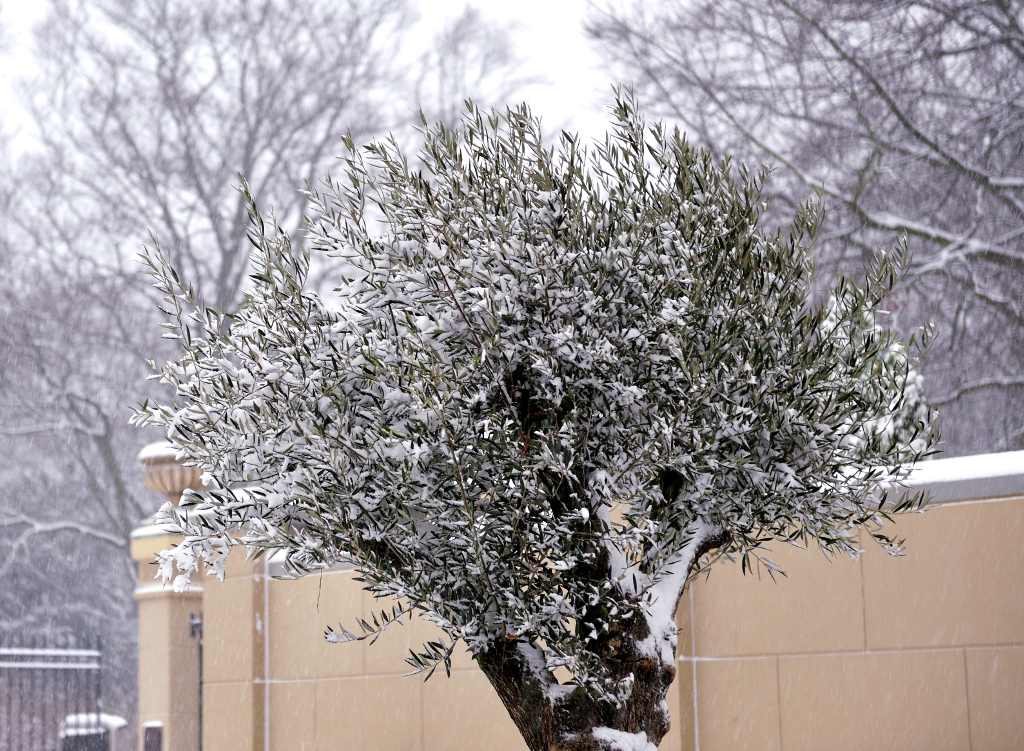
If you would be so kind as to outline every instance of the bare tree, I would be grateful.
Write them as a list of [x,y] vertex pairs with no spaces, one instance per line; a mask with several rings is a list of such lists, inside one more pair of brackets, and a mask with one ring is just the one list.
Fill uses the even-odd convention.
[[1001,0],[934,0],[884,4],[862,0],[734,0],[610,6],[593,11],[587,31],[636,86],[649,107],[684,124],[688,131],[717,150],[768,161],[777,168],[775,202],[787,208],[809,189],[819,192],[831,213],[819,250],[821,264],[832,271],[858,267],[869,249],[904,234],[915,257],[907,281],[890,303],[901,329],[931,318],[938,324],[938,337],[925,365],[926,383],[933,402],[943,407],[946,449],[959,452],[1024,446],[1024,334],[1024,301],[1019,292],[1024,281],[1024,20],[1020,4]]
[[45,170],[59,164],[67,177],[59,198],[73,197],[76,217],[102,218],[104,233],[127,244],[133,256],[145,226],[170,247],[183,268],[193,271],[211,305],[230,306],[247,274],[245,243],[238,240],[245,225],[245,210],[235,186],[244,173],[256,192],[283,219],[296,219],[303,211],[305,197],[297,190],[333,157],[340,133],[369,134],[389,125],[385,98],[398,79],[392,63],[406,16],[403,0],[367,0],[283,2],[279,0],[193,4],[172,0],[107,0],[97,3],[60,0],[36,36],[45,85],[33,84],[32,108],[46,149]]
[[161,352],[152,327],[156,311],[135,255],[151,232],[190,276],[207,302],[231,310],[249,279],[245,205],[236,189],[242,174],[299,243],[307,180],[326,171],[347,131],[360,139],[403,124],[416,89],[398,67],[411,30],[406,0],[322,0],[196,3],[179,0],[56,0],[36,36],[41,75],[26,88],[40,144],[0,176],[5,222],[0,224],[0,450],[6,461],[0,469],[0,631],[29,629],[63,634],[87,628],[109,633],[122,650],[112,664],[130,705],[134,624],[128,534],[155,506],[142,487],[135,456],[143,437],[126,423],[132,405],[153,393],[145,381],[145,359]]
[[[297,219],[303,210],[302,183],[332,157],[336,140],[343,131],[374,132],[388,124],[375,99],[396,80],[387,58],[406,15],[402,1],[329,3],[238,2],[197,6],[173,0],[81,2],[58,0],[36,35],[42,77],[32,84],[30,102],[42,148],[23,160],[7,184],[25,186],[11,215],[16,242],[11,261],[17,271],[4,280],[6,314],[0,336],[8,365],[3,383],[4,437],[12,454],[49,460],[55,451],[72,460],[55,513],[73,512],[79,533],[102,530],[93,540],[125,549],[128,532],[145,514],[151,502],[140,498],[134,456],[139,437],[124,427],[131,400],[143,397],[144,354],[154,346],[143,322],[152,317],[136,255],[148,231],[165,242],[181,266],[193,270],[205,296],[213,304],[230,307],[245,282],[247,253],[237,233],[244,227],[245,210],[235,187],[243,172],[282,216]],[[22,541],[48,534],[48,520],[38,507],[8,509],[4,522]],[[18,473],[19,488],[29,482],[26,469]]]
[[129,313],[140,308],[124,297],[122,281],[111,275],[89,275],[69,263],[65,275],[52,274],[47,260],[31,257],[20,242],[7,246],[0,293],[0,452],[5,459],[0,484],[0,633],[23,636],[27,633],[63,638],[99,632],[106,637],[111,707],[128,715],[132,711],[134,662],[134,606],[131,596],[134,580],[126,533],[149,513],[152,502],[145,497],[133,460],[134,446],[123,424],[126,407],[119,400],[140,390],[136,375],[142,362],[128,345],[138,346],[145,338],[133,331],[151,318],[146,314],[134,326]]
[[420,72],[416,82],[416,96],[419,109],[432,121],[440,121],[452,126],[457,125],[464,108],[464,101],[471,98],[482,103],[505,103],[518,90],[532,81],[531,77],[513,72],[522,67],[522,61],[515,51],[508,30],[487,19],[473,6],[467,5],[462,12],[448,23],[436,34],[430,47],[421,58]]

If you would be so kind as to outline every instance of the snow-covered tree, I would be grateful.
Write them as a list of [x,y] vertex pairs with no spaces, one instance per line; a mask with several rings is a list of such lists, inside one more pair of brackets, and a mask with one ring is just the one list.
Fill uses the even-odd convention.
[[185,460],[206,471],[207,490],[189,494],[170,513],[187,537],[163,557],[163,573],[183,582],[204,563],[219,572],[230,545],[281,551],[298,572],[345,561],[354,563],[373,594],[402,603],[367,622],[330,630],[333,642],[366,638],[414,613],[437,625],[448,639],[427,644],[408,659],[414,668],[432,672],[462,641],[490,681],[531,749],[653,749],[670,727],[665,694],[677,671],[675,611],[686,581],[716,550],[753,566],[770,540],[817,544],[826,551],[857,552],[859,527],[892,548],[882,526],[890,513],[913,506],[914,499],[886,502],[886,494],[932,446],[931,412],[922,403],[909,349],[879,324],[879,304],[901,268],[898,254],[879,254],[862,287],[843,281],[821,305],[811,301],[808,251],[819,216],[804,206],[784,234],[759,231],[762,178],[689,145],[681,134],[643,123],[628,95],[616,101],[612,134],[588,148],[566,133],[550,148],[526,106],[490,114],[470,106],[459,128],[426,127],[422,173],[414,172],[394,142],[346,146],[343,177],[310,192],[309,248],[343,259],[346,270],[329,300],[304,287],[309,258],[250,203],[256,284],[231,316],[203,306],[157,252],[149,256],[183,354],[158,372],[178,393],[174,405],[143,405],[135,420],[163,426]]

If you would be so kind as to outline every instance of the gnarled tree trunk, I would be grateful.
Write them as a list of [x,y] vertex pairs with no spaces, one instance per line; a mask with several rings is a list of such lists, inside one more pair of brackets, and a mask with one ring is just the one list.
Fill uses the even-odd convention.
[[[628,697],[618,705],[598,701],[581,687],[560,684],[543,665],[543,654],[540,647],[522,640],[497,641],[475,659],[498,694],[531,751],[636,751],[656,748],[669,730],[670,720],[666,695],[676,675],[676,633],[653,636],[671,641],[652,650],[651,631],[645,614],[639,609],[632,616],[617,623],[601,641],[601,651],[612,678],[622,680],[632,675],[632,688]],[[709,537],[698,545],[687,569],[688,575],[703,554],[725,543],[725,536],[719,533]],[[674,614],[682,592],[682,588],[674,595],[671,610]]]

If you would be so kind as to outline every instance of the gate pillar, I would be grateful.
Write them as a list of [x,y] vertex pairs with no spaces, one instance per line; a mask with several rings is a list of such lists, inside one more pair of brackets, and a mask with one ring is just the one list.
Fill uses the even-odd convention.
[[[132,532],[130,549],[138,568],[138,584],[134,594],[138,605],[138,751],[198,751],[201,747],[201,628],[196,628],[202,617],[202,579],[198,575],[184,592],[176,592],[156,579],[156,554],[174,545],[181,538],[150,519]],[[143,466],[145,487],[158,492],[173,503],[177,503],[183,490],[200,487],[198,471],[178,464],[168,444],[161,442],[144,447],[138,457]]]

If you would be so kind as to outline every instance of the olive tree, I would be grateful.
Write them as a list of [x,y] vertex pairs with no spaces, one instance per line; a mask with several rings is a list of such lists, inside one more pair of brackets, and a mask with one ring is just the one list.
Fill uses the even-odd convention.
[[[202,564],[219,573],[231,545],[283,552],[296,572],[351,561],[374,595],[401,603],[368,621],[331,628],[326,638],[338,642],[368,638],[416,613],[446,635],[407,658],[416,670],[448,669],[455,644],[464,642],[532,749],[654,749],[670,727],[665,695],[676,673],[676,608],[686,581],[717,552],[756,565],[767,542],[815,543],[828,552],[857,553],[860,529],[894,550],[883,526],[891,513],[913,506],[918,497],[886,498],[933,443],[930,411],[920,400],[911,342],[901,342],[882,325],[879,304],[900,270],[900,253],[879,253],[861,287],[842,280],[822,302],[811,300],[809,251],[819,214],[803,206],[784,233],[759,230],[762,179],[642,120],[629,96],[619,96],[610,135],[590,147],[566,133],[550,148],[526,106],[488,114],[470,106],[458,129],[428,125],[417,172],[393,142],[346,146],[342,175],[310,191],[309,240],[302,251],[250,202],[255,286],[230,316],[203,305],[156,250],[147,254],[182,354],[157,372],[177,393],[175,404],[143,404],[135,420],[162,426],[184,459],[205,471],[206,487],[165,512],[187,535],[179,546],[162,554],[162,573],[182,585]],[[305,286],[310,253],[325,253],[344,261],[335,292],[325,300]]]

